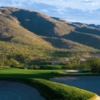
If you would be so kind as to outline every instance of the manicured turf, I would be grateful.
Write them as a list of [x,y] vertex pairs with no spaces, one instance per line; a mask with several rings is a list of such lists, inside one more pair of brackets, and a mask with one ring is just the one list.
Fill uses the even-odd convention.
[[25,78],[23,79],[30,78],[41,78],[48,79],[52,77],[59,76],[61,76],[60,70],[34,70],[24,69],[10,68],[4,68],[2,69],[1,67],[0,71],[0,75],[1,73],[0,78],[7,78],[5,77],[10,78]]
[[60,76],[62,75],[60,70],[32,70],[24,69],[8,68],[1,68],[0,71],[0,79],[15,81],[17,81],[25,83],[34,87],[38,89],[41,95],[45,97],[46,99],[47,100],[87,100],[91,98],[96,95],[94,93],[83,90],[73,87],[50,81],[48,79],[52,77]]
[[94,96],[94,93],[86,91],[86,90],[79,89],[75,87],[70,86],[58,83],[49,81],[48,80],[40,79],[32,79],[36,81],[34,81],[36,88],[37,86],[38,90],[42,90],[41,93],[42,95],[43,93],[46,99],[47,97],[47,100],[86,100]]

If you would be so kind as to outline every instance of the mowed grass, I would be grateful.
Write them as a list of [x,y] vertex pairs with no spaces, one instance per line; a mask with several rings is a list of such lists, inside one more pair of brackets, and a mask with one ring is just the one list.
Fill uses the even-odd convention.
[[10,78],[25,78],[23,79],[30,78],[39,78],[48,79],[52,77],[58,76],[62,76],[61,75],[60,71],[61,72],[60,70],[33,70],[25,69],[11,68],[0,68],[0,75],[1,73],[0,78],[7,78],[5,77]]
[[25,69],[9,68],[0,68],[0,79],[14,81],[16,81],[24,83],[36,88],[37,88],[41,95],[45,97],[46,99],[47,100],[88,100],[96,95],[94,94],[96,93],[94,93],[84,90],[71,86],[58,83],[50,81],[49,78],[58,76],[62,76],[61,71],[59,70],[33,70]]

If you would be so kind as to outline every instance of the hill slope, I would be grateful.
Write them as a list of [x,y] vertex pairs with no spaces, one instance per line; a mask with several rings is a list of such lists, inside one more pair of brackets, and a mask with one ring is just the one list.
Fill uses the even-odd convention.
[[[94,39],[94,34],[93,34],[82,32],[79,30],[79,26],[75,25],[72,23],[65,22],[64,20],[60,20],[52,18],[46,15],[39,12],[26,10],[22,9],[14,8],[10,7],[6,7],[4,8],[0,8],[0,42],[3,49],[2,48],[2,52],[6,51],[8,52],[9,50],[9,53],[16,52],[18,55],[18,52],[24,53],[23,52],[30,54],[36,54],[36,52],[42,52],[40,53],[46,52],[50,52],[56,48],[56,50],[60,50],[77,51],[83,51],[92,52],[97,51],[95,48],[99,49],[98,43],[97,45],[95,45],[88,39],[91,38],[93,36]],[[96,41],[99,42],[99,38],[98,38],[95,36]],[[86,41],[83,40],[87,37]],[[78,26],[78,31],[77,29]],[[83,29],[82,26],[81,28]],[[99,33],[99,30],[98,31]],[[78,34],[80,35],[77,35]],[[89,44],[86,44],[87,43]],[[7,50],[8,48],[8,51]]]
[[21,26],[20,25],[17,19],[9,15],[0,14],[0,52],[1,54],[10,55],[23,54],[27,54],[25,55],[30,54],[32,55],[36,54],[38,55],[39,53],[43,53],[54,50],[54,49],[51,45],[51,44],[45,41],[35,34],[27,30]]
[[98,49],[100,49],[100,44],[99,46],[100,40],[100,26],[99,28],[100,25],[93,25],[95,24],[91,25],[77,22],[69,22],[63,19],[56,18],[52,18],[55,19],[66,24],[67,25],[72,26],[74,29],[74,31],[70,31],[70,33],[68,34],[63,35],[62,38],[69,39],[69,40],[77,42],[91,47]]
[[58,22],[60,21],[55,20],[44,14],[39,12],[26,10],[22,9],[14,8],[7,7],[9,8],[3,8],[0,10],[3,14],[8,15],[10,15],[16,17],[22,26],[31,31],[39,35],[50,36],[60,36],[64,34],[68,34],[70,31],[74,30],[73,27],[69,26],[64,23]]

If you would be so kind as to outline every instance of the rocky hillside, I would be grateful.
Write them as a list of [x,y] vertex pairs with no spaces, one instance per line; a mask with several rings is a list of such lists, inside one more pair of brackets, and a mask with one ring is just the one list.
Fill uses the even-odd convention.
[[23,54],[36,54],[43,53],[54,50],[54,47],[52,45],[41,38],[34,33],[29,31],[21,26],[19,21],[14,17],[10,16],[12,15],[7,15],[2,13],[0,15],[0,54],[10,55]]
[[23,53],[24,52],[31,53],[41,52],[49,52],[54,50],[78,51],[82,51],[91,52],[98,51],[100,48],[99,41],[100,43],[100,37],[99,35],[100,29],[88,26],[89,25],[81,24],[81,25],[77,23],[68,22],[62,19],[57,18],[53,18],[48,16],[44,14],[39,12],[22,9],[9,7],[2,7],[4,8],[0,8],[0,40],[2,53],[4,51],[9,51],[9,53],[13,53],[11,51],[18,53],[19,52]]

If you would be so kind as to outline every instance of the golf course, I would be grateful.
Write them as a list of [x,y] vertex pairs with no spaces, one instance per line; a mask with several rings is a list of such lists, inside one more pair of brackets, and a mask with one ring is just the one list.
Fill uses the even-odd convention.
[[51,78],[65,76],[65,74],[61,73],[64,71],[62,70],[35,70],[27,69],[9,68],[0,68],[0,86],[1,90],[0,91],[0,100],[98,100],[100,99],[97,95],[97,94],[83,89],[77,88],[73,86],[62,84],[63,83],[54,82],[50,80]]
[[[100,6],[98,9],[99,0],[59,0],[22,0],[1,0],[0,5],[0,100],[100,100],[100,23],[99,19],[100,13]],[[79,7],[84,7],[80,10]],[[92,20],[94,20],[95,23],[92,23]],[[88,17],[88,19],[85,18]],[[96,24],[99,23],[99,25]]]

